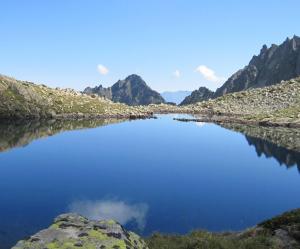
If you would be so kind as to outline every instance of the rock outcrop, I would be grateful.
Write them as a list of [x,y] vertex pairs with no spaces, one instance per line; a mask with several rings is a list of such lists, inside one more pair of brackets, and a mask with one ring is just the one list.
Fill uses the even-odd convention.
[[214,98],[221,96],[228,93],[242,91],[251,88],[256,88],[268,86],[279,83],[283,80],[288,80],[300,76],[300,37],[295,36],[291,39],[287,38],[280,46],[273,44],[268,48],[265,44],[262,48],[259,55],[252,58],[248,65],[231,76],[221,87],[217,89],[214,95]]
[[90,249],[148,249],[147,245],[139,236],[132,232],[126,230],[118,223],[112,220],[104,221],[106,220],[96,221],[89,220],[82,216],[70,213],[58,216],[50,227],[37,233],[26,240],[19,241],[13,249],[75,249],[81,248]]
[[194,231],[186,235],[164,235],[156,233],[144,240],[134,233],[126,230],[118,223],[112,220],[104,221],[95,221],[89,220],[82,216],[71,213],[58,216],[50,227],[39,232],[26,239],[20,241],[11,249],[77,249],[81,248],[88,249],[158,249],[166,248],[179,249],[193,248],[230,249],[236,248],[285,249],[295,249],[300,248],[300,209],[296,209],[259,223],[257,226],[238,232],[230,232],[216,233],[205,231]]
[[99,96],[105,97],[115,102],[124,103],[128,105],[141,105],[158,104],[166,102],[159,93],[151,89],[140,76],[134,74],[129,76],[126,79],[117,81],[112,87],[105,88],[101,85],[95,88],[87,87],[83,92],[87,94],[95,94]]
[[194,91],[181,102],[180,105],[184,105],[193,104],[199,102],[205,101],[210,99],[213,98],[214,92],[205,87],[200,87],[199,89]]

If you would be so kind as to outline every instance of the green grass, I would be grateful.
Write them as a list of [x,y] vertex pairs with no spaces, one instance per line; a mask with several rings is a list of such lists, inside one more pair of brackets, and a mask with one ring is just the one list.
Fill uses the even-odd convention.
[[227,234],[216,234],[208,232],[202,231],[197,231],[191,233],[187,235],[167,235],[155,234],[150,237],[146,241],[150,249],[275,249],[277,248],[267,236],[257,236],[253,237],[249,236],[241,238],[237,237],[237,235]]

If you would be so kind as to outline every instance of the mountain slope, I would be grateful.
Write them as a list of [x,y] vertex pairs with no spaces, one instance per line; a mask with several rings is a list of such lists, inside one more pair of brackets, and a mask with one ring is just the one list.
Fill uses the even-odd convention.
[[[274,85],[262,88],[256,88],[234,93],[230,93],[220,97],[206,101],[180,107],[180,112],[199,114],[201,115],[195,120],[203,122],[225,122],[271,126],[300,127],[300,77]],[[196,119],[188,119],[182,121],[194,120]]]
[[259,55],[253,57],[247,66],[234,74],[219,88],[215,91],[214,97],[218,97],[231,92],[235,92],[245,90],[251,88],[256,88],[268,86],[279,83],[283,80],[288,80],[300,76],[300,37],[295,36],[291,39],[287,38],[281,45],[272,45],[269,49],[265,44],[262,48]]
[[194,91],[181,102],[180,105],[186,105],[195,103],[203,101],[205,101],[212,98],[214,94],[214,92],[205,87],[200,87],[199,89]]
[[[234,73],[220,88],[218,88],[211,98],[216,98],[224,95],[228,93],[237,92],[253,88],[260,88],[280,83],[283,80],[288,80],[300,76],[300,37],[295,36],[291,39],[287,38],[281,45],[272,44],[270,48],[265,45],[264,44],[258,56],[253,56],[248,65]],[[195,91],[194,96],[190,96],[181,104],[190,104],[203,101],[204,100],[201,93],[197,94]]]
[[22,119],[27,118],[81,118],[104,117],[115,117],[146,116],[150,114],[141,108],[127,106],[123,104],[114,103],[109,100],[99,97],[86,95],[75,91],[71,89],[55,89],[47,87],[44,85],[37,85],[30,82],[20,81],[6,76],[0,75],[0,119],[14,119],[18,118]]
[[161,95],[157,92],[151,89],[140,76],[134,74],[129,76],[126,79],[117,81],[112,87],[107,88],[103,88],[101,85],[98,87],[93,88],[87,87],[83,92],[87,94],[96,94],[100,96],[103,96],[116,102],[124,103],[130,105],[140,105],[159,104],[165,102]]
[[190,91],[164,91],[166,92],[162,92],[161,95],[165,100],[165,101],[177,104],[179,104],[183,101],[185,97],[189,96],[192,92]]

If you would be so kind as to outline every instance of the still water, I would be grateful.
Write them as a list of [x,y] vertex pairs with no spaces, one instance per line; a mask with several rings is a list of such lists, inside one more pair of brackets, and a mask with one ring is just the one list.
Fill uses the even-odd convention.
[[234,126],[222,127],[214,124],[174,121],[174,115],[164,115],[154,119],[119,122],[115,120],[75,122],[68,121],[60,122],[8,124],[0,124],[0,248],[9,248],[19,240],[48,226],[57,215],[66,212],[76,212],[93,219],[115,219],[127,228],[145,236],[157,231],[167,233],[185,233],[194,229],[200,228],[216,231],[243,229],[280,213],[300,206],[300,152],[300,133],[296,130]]

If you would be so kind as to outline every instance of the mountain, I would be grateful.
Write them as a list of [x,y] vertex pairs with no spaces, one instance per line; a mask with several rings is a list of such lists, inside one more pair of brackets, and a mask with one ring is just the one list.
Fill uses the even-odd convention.
[[100,96],[101,97],[103,97],[111,100],[112,98],[112,93],[111,88],[105,88],[101,85],[100,85],[98,86],[97,86],[93,88],[89,87],[85,88],[84,93],[89,95],[96,94]]
[[132,107],[119,103],[113,103],[112,101],[96,96],[92,96],[69,89],[50,88],[44,85],[38,85],[30,82],[17,80],[13,78],[2,75],[0,75],[0,120],[15,119],[29,119],[50,118],[54,118],[58,119],[62,118],[75,119],[80,118],[119,117],[117,118],[126,117],[132,118],[135,116],[148,116],[152,113],[146,113],[141,107]]
[[[217,89],[211,98],[216,98],[224,95],[228,93],[237,92],[253,88],[260,88],[280,83],[283,80],[289,80],[300,76],[300,37],[295,36],[291,39],[287,38],[281,45],[272,44],[268,49],[267,45],[263,45],[259,55],[253,56],[248,65],[234,73],[221,87]],[[191,96],[185,100],[182,104],[189,104],[202,101],[207,99],[202,98],[202,94],[196,92],[193,97]]]
[[190,105],[178,107],[178,112],[186,113],[201,114],[197,120],[203,122],[209,121],[212,122],[227,122],[245,124],[250,124],[270,126],[300,127],[300,77],[298,77],[287,81],[283,81],[279,84],[274,85],[261,88],[250,89],[239,92],[229,93],[223,96],[203,102],[200,102]]
[[280,46],[274,44],[269,48],[264,44],[259,55],[252,58],[248,65],[231,76],[221,87],[217,89],[214,95],[214,98],[218,97],[231,92],[235,92],[245,90],[251,88],[256,88],[268,86],[279,83],[283,80],[288,80],[296,77],[300,75],[300,37],[295,36],[291,39],[287,38]]
[[151,89],[140,76],[133,74],[124,79],[118,81],[111,87],[105,88],[101,85],[95,88],[87,87],[83,92],[87,94],[94,94],[105,97],[112,100],[112,101],[117,102],[124,103],[130,105],[141,105],[158,104],[166,102],[161,95],[157,92]]
[[214,94],[214,92],[205,87],[200,87],[199,89],[192,92],[189,96],[185,97],[183,101],[179,104],[181,105],[185,105],[192,104],[198,102],[205,101],[212,98]]
[[191,91],[173,91],[175,92],[169,91],[164,91],[166,92],[162,92],[161,95],[167,102],[171,102],[173,103],[180,104],[183,100],[186,97],[192,93]]

